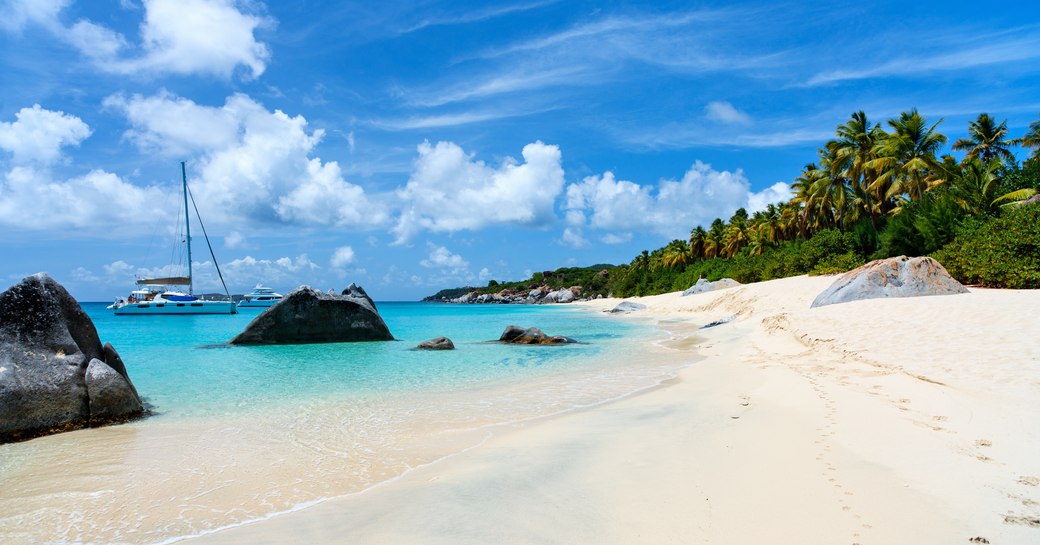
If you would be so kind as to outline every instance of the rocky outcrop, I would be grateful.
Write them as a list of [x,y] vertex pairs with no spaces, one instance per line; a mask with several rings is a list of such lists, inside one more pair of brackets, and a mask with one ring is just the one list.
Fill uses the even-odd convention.
[[524,328],[510,324],[504,331],[499,340],[500,342],[512,344],[545,345],[552,345],[576,343],[577,341],[571,338],[562,336],[549,336],[537,328]]
[[124,363],[110,344],[102,344],[93,323],[80,306],[62,286],[47,275],[41,273],[24,279],[0,295],[0,443],[21,440],[51,433],[124,421],[144,415],[143,404],[129,378]]
[[701,277],[694,285],[682,292],[681,296],[686,296],[739,286],[742,284],[735,280],[728,278],[724,278],[714,282],[711,282]]
[[615,314],[620,313],[628,313],[646,309],[646,305],[645,304],[628,301],[622,301],[613,308],[606,311],[606,312]]
[[342,291],[341,295],[365,299],[373,309],[377,309],[375,303],[363,288],[354,283],[352,283]]
[[346,289],[342,294],[324,293],[306,286],[302,286],[288,293],[282,300],[265,310],[246,326],[243,332],[231,339],[230,344],[244,345],[267,344],[290,344],[377,341],[393,340],[391,333],[364,290],[356,286],[356,290]]
[[966,288],[951,276],[941,264],[929,257],[899,257],[873,261],[842,275],[813,301],[811,308],[865,299],[895,297],[906,297],[959,294],[969,292]]
[[449,338],[441,336],[424,341],[417,346],[418,349],[427,350],[454,350],[455,348],[454,344]]

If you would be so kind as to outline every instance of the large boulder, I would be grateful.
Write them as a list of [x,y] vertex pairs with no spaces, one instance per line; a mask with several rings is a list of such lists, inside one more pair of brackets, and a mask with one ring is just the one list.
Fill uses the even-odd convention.
[[72,296],[58,283],[45,274],[41,273],[26,278],[0,295],[0,443],[26,439],[45,434],[129,420],[144,414],[144,406],[129,378],[124,363],[110,344],[102,344],[93,323]]
[[694,285],[682,292],[681,296],[686,296],[734,287],[742,285],[741,283],[735,280],[728,278],[724,278],[714,282],[711,282],[701,277]]
[[509,325],[504,331],[500,337],[499,341],[504,343],[513,344],[526,344],[549,345],[577,343],[577,341],[571,338],[562,336],[548,336],[538,328],[525,328],[513,325]]
[[969,292],[966,288],[951,276],[940,263],[930,257],[913,257],[900,256],[891,258],[873,261],[842,275],[813,301],[811,308],[863,299],[897,297],[906,297],[959,294]]
[[368,296],[361,290],[344,290],[344,294],[326,293],[302,285],[288,294],[280,301],[265,310],[250,322],[242,332],[230,340],[230,344],[244,345],[267,344],[294,344],[393,340],[391,333]]

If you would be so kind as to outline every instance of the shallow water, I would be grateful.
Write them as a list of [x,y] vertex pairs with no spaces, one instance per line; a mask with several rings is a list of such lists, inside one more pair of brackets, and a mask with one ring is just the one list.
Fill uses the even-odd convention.
[[[221,347],[260,311],[248,309],[236,316],[113,316],[100,304],[84,304],[104,341],[112,342],[123,358],[135,385],[155,414],[132,424],[67,433],[0,447],[0,543],[163,543],[304,507],[322,499],[358,492],[415,468],[481,443],[496,425],[553,415],[600,403],[655,386],[686,363],[676,358],[648,357],[648,340],[663,337],[659,329],[564,306],[465,305],[378,303],[379,309],[397,342],[247,347]],[[508,346],[492,343],[509,324],[539,327],[549,334],[572,336],[583,343],[563,346]],[[456,351],[417,351],[413,347],[423,340],[443,335],[454,339]]]

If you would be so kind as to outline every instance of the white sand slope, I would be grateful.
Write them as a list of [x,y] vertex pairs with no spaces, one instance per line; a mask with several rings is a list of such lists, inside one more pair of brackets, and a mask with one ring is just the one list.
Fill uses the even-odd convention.
[[[834,278],[797,277],[686,297],[673,294],[638,299],[649,308],[617,319],[659,321],[675,335],[673,350],[687,350],[696,363],[665,387],[585,411],[496,432],[481,446],[410,473],[392,483],[352,497],[329,501],[295,513],[202,537],[191,543],[527,544],[877,544],[1040,544],[1040,291],[973,290],[963,295],[870,300],[810,309],[809,304]],[[701,331],[700,325],[735,314],[734,321]],[[587,304],[594,309],[613,308],[616,299]],[[666,356],[648,346],[647,358]]]

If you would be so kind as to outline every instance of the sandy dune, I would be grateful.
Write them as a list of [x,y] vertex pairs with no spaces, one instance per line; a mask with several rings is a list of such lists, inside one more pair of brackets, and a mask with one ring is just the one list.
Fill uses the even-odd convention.
[[[301,511],[194,539],[191,543],[235,543],[486,544],[490,543],[629,544],[875,544],[1040,544],[1040,291],[973,290],[963,295],[861,301],[809,310],[810,301],[834,279],[797,277],[686,297],[670,294],[639,299],[649,307],[616,320],[656,320],[675,337],[663,346],[647,347],[646,358],[684,356],[694,363],[673,381],[649,392],[573,414],[494,431],[483,445],[409,473],[396,481],[358,495],[332,500]],[[611,308],[617,299],[585,304],[592,310]],[[731,316],[734,320],[705,330],[699,326]]]

